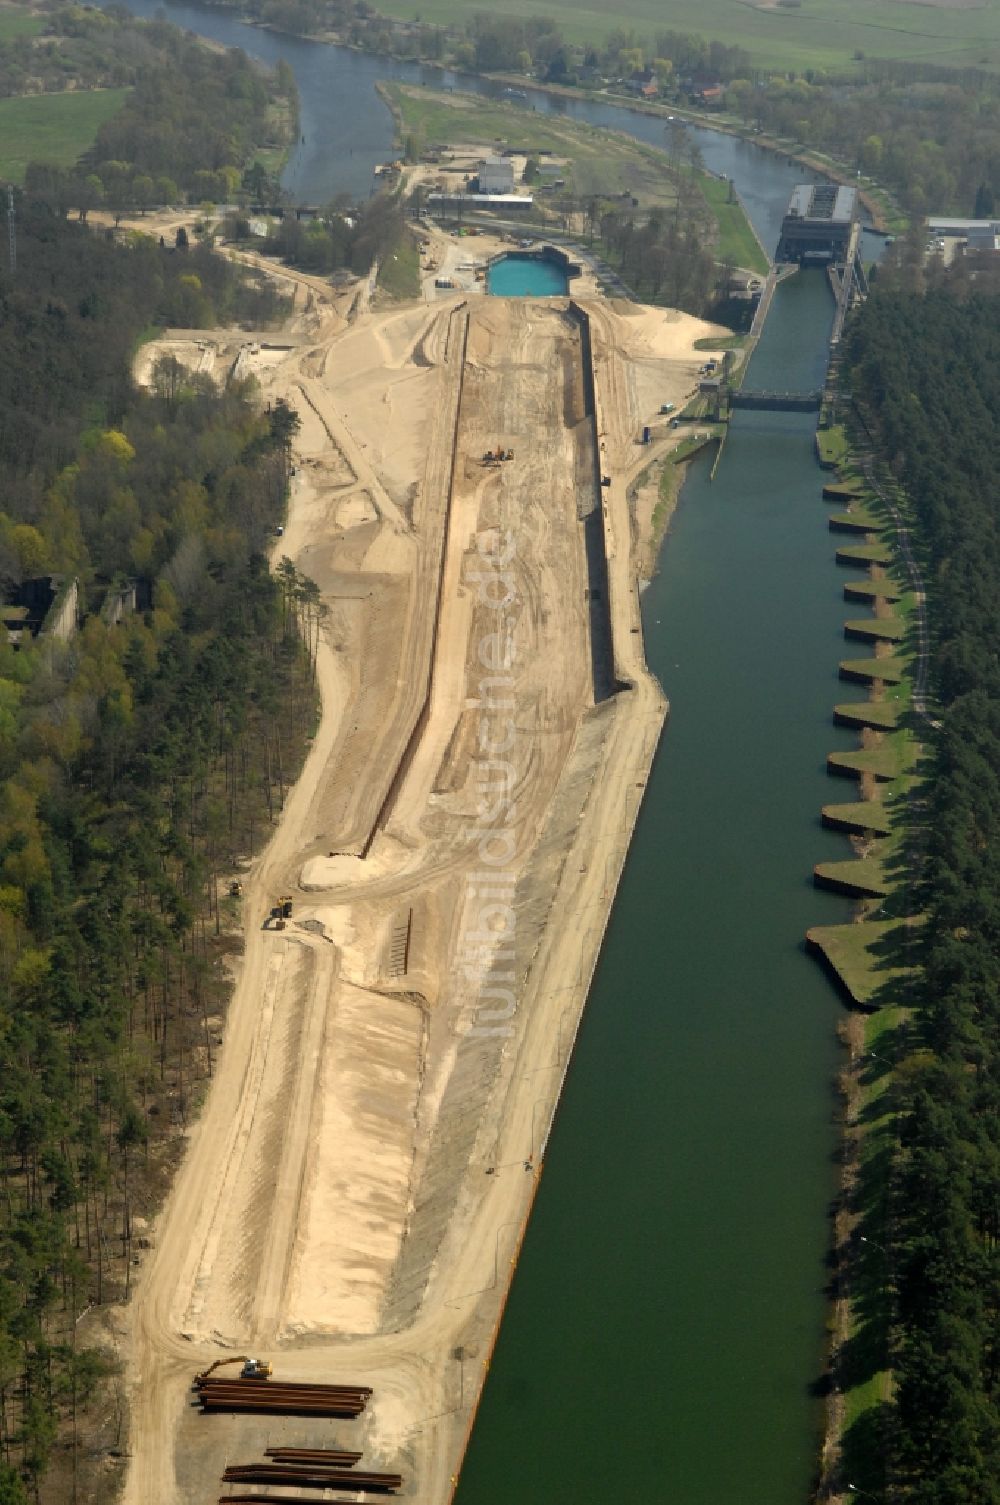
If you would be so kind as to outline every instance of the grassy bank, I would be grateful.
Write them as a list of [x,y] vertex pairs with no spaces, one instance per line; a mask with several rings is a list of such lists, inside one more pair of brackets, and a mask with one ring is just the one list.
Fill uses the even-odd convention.
[[0,178],[21,184],[28,161],[36,161],[63,167],[72,166],[95,139],[99,128],[120,110],[130,91],[125,88],[15,97],[0,101]]
[[707,205],[717,224],[719,236],[717,254],[719,261],[731,261],[738,267],[766,275],[769,263],[738,199],[730,199],[730,185],[727,181],[703,174],[699,181],[699,187]]
[[676,448],[644,474],[637,484],[637,490],[648,484],[653,475],[656,479],[656,497],[638,558],[638,574],[648,580],[656,571],[660,549],[676,507],[685,477],[687,462],[707,446],[720,441],[725,435],[725,425],[706,422],[696,432],[681,439]]

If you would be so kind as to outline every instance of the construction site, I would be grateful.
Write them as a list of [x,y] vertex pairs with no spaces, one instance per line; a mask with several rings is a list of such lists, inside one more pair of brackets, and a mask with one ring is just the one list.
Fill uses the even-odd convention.
[[[280,270],[296,291],[290,330],[246,356],[266,398],[285,397],[300,417],[288,518],[275,550],[317,583],[326,615],[316,662],[323,711],[307,761],[264,853],[234,886],[245,933],[218,1068],[137,1278],[122,1345],[130,1422],[126,1505],[399,1497],[442,1505],[452,1497],[588,989],[667,707],[643,657],[636,561],[649,520],[635,509],[636,485],[679,439],[664,421],[644,446],[636,435],[696,389],[708,324],[672,311],[586,299],[449,298],[381,310],[341,304],[323,283]],[[144,350],[144,368],[175,346],[200,370],[217,369],[233,355],[232,331],[178,331]]]

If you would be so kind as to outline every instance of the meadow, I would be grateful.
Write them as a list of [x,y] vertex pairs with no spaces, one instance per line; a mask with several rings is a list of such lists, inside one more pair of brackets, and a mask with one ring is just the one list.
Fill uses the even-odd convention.
[[[633,29],[650,40],[661,30],[692,32],[746,49],[759,67],[798,70],[848,66],[859,52],[870,58],[890,58],[1000,69],[1000,0],[984,0],[980,4],[956,0],[914,4],[901,0],[803,0],[799,3],[748,3],[744,0],[703,0],[693,9],[688,0],[620,0],[613,10],[568,0],[505,0],[504,16],[544,16],[554,18],[568,39],[577,42],[603,40],[613,28]],[[380,0],[379,10],[395,17],[456,24],[484,9],[480,0]]]
[[22,96],[0,100],[0,180],[21,184],[29,160],[64,167],[70,167],[92,143],[101,125],[121,109],[130,90],[123,88]]
[[39,35],[43,28],[44,22],[41,16],[23,9],[0,4],[0,44],[21,38]]

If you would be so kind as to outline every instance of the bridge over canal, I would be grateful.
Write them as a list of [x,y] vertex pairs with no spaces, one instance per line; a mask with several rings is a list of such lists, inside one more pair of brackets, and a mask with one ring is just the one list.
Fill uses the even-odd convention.
[[819,411],[821,405],[822,393],[821,389],[804,392],[787,392],[760,390],[737,389],[726,392],[726,398],[730,409],[748,409],[760,411],[780,411],[803,412]]

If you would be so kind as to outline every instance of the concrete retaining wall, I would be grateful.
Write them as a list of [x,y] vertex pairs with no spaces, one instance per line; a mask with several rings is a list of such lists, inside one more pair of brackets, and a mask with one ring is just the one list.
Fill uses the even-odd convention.
[[62,583],[45,617],[40,630],[40,636],[61,641],[68,641],[77,630],[79,614],[79,586],[76,577]]

